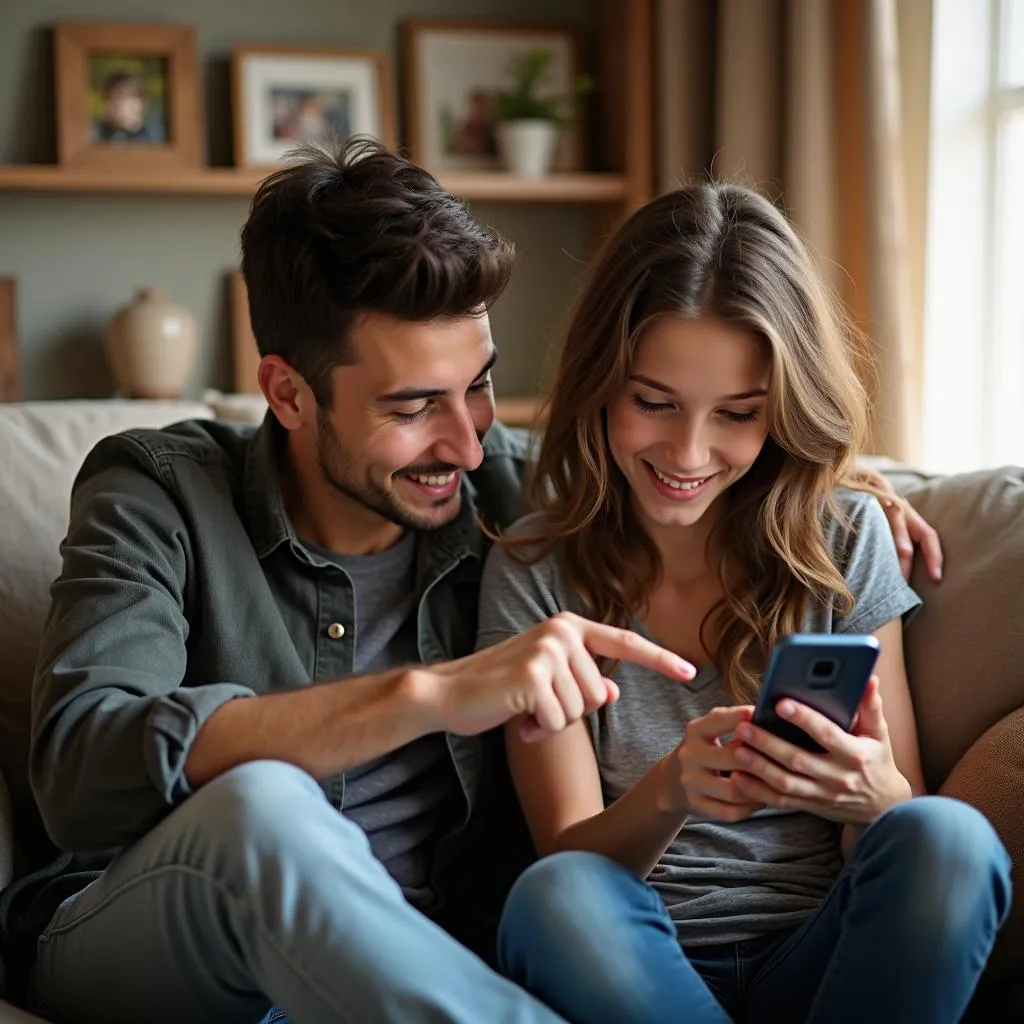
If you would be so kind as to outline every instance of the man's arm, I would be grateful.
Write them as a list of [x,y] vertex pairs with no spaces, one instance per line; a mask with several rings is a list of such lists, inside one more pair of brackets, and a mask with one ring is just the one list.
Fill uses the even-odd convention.
[[908,501],[899,497],[891,480],[878,470],[857,464],[851,470],[845,483],[856,489],[867,489],[876,493],[885,511],[897,550],[904,579],[910,579],[916,544],[920,551],[928,574],[935,583],[942,579],[943,551],[938,533]]
[[258,697],[238,681],[186,686],[188,632],[184,596],[190,553],[187,529],[175,501],[157,479],[122,460],[89,457],[75,493],[61,577],[56,583],[34,683],[30,780],[50,835],[60,847],[77,852],[120,846],[139,838],[198,786],[237,764],[256,759],[284,759],[321,778],[374,758],[429,732],[481,733],[519,715],[533,739],[550,735],[602,705],[612,695],[590,655],[633,660],[676,678],[691,678],[692,667],[635,634],[563,616],[490,649],[454,662],[383,673]]
[[203,724],[190,747],[184,768],[189,787],[195,789],[235,766],[252,760],[267,759],[291,762],[317,778],[326,778],[397,749],[430,731],[431,719],[428,711],[429,693],[424,672],[409,667],[240,701],[232,701],[217,708]]
[[187,527],[173,497],[136,456],[123,459],[132,442],[115,438],[89,457],[74,494],[61,576],[53,586],[51,608],[40,649],[33,694],[33,740],[29,766],[33,789],[51,837],[63,848],[78,852],[123,845],[140,837],[195,788],[233,766],[254,759],[286,759],[321,779],[385,753],[423,734],[432,723],[421,705],[422,689],[411,671],[394,671],[258,697],[241,680],[186,686],[188,622],[185,612],[186,579],[191,558]]
[[30,780],[47,829],[58,846],[79,852],[123,845],[145,833],[190,791],[183,772],[186,753],[203,722],[221,705],[254,695],[250,688],[228,680],[197,687],[184,686],[189,628],[184,612],[184,589],[190,553],[186,526],[174,499],[146,466],[146,457],[132,441],[114,437],[103,442],[88,456],[74,491],[61,575],[51,588],[52,602],[40,646],[33,686]]

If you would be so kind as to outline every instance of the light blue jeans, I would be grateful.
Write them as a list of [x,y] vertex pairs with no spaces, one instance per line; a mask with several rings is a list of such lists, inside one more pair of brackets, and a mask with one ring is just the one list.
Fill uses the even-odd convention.
[[405,901],[400,889],[373,855],[363,831],[332,808],[313,779],[293,766],[263,760],[234,769],[199,790],[136,844],[122,852],[100,879],[61,905],[39,943],[34,985],[36,1011],[61,1024],[99,1021],[129,1024],[256,1024],[272,1006],[281,1007],[295,1024],[406,1022],[560,1024],[554,1012],[493,970]]
[[619,865],[594,853],[560,853],[531,865],[512,888],[499,930],[499,962],[506,973],[575,1024],[729,1024],[734,1021],[770,1024],[951,1024],[961,1018],[1010,906],[1010,859],[987,820],[967,804],[941,797],[921,797],[894,807],[877,819],[859,838],[834,887],[819,909],[801,927],[751,942],[683,950],[677,942],[674,927],[657,892]]

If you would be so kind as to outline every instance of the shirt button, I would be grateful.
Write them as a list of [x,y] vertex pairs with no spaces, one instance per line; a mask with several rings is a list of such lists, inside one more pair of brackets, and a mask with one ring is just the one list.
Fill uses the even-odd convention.
[[345,633],[345,627],[340,623],[335,622],[329,625],[327,632],[329,637],[336,640],[342,638]]

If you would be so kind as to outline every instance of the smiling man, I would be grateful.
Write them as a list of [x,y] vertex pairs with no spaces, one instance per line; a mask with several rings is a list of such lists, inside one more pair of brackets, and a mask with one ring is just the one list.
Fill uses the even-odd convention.
[[633,660],[682,682],[693,668],[637,635],[565,615],[474,655],[479,580],[487,542],[477,517],[500,527],[522,513],[523,440],[494,422],[491,370],[497,357],[487,315],[512,271],[512,251],[422,169],[369,143],[356,141],[338,153],[310,151],[261,185],[242,233],[243,263],[268,415],[256,432],[202,421],[104,439],[88,457],[74,488],[69,529],[34,683],[31,779],[48,832],[64,856],[4,893],[6,947],[36,1009],[54,1021],[255,1023],[274,1005],[297,1022],[555,1022],[554,1013],[492,970],[470,947],[490,956],[500,898],[530,853],[509,786],[497,727],[516,717],[534,740],[551,736],[616,696],[594,659]]
[[520,514],[524,441],[496,424],[490,374],[496,358],[487,315],[512,271],[512,249],[423,170],[369,142],[354,142],[338,153],[311,151],[260,186],[242,234],[243,263],[269,415],[256,432],[203,421],[109,437],[92,450],[75,484],[67,539],[35,677],[31,779],[47,829],[64,856],[4,892],[5,951],[36,1010],[55,1021],[256,1022],[275,1005],[297,1022],[355,1021],[554,1022],[556,1015],[488,967],[469,947],[490,955],[502,893],[530,854],[511,796],[495,728],[515,716],[540,737],[562,729],[613,696],[593,657],[636,659],[680,680],[690,675],[681,659],[635,636],[567,616],[496,649],[474,655],[478,589],[486,541],[477,516],[500,526]]

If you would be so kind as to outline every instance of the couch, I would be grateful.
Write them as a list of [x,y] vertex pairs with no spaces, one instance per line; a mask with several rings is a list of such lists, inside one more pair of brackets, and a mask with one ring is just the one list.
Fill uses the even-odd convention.
[[[1024,892],[1024,481],[1024,470],[1008,468],[946,477],[892,470],[894,483],[939,530],[947,554],[944,582],[934,586],[918,567],[912,582],[926,602],[907,630],[906,641],[908,669],[915,702],[925,774],[929,789],[962,798],[985,812],[1013,855],[1015,891]],[[6,884],[26,846],[18,840],[34,823],[26,775],[30,686],[36,647],[48,604],[48,586],[60,567],[58,545],[64,533],[71,482],[88,449],[103,435],[131,427],[153,427],[190,417],[213,417],[253,422],[262,416],[260,400],[213,395],[200,403],[101,401],[0,404],[0,700],[0,890]],[[974,1021],[1024,1020],[1024,899],[1018,899],[996,948],[970,1015]],[[36,1020],[0,999],[0,1024],[23,1024]]]

